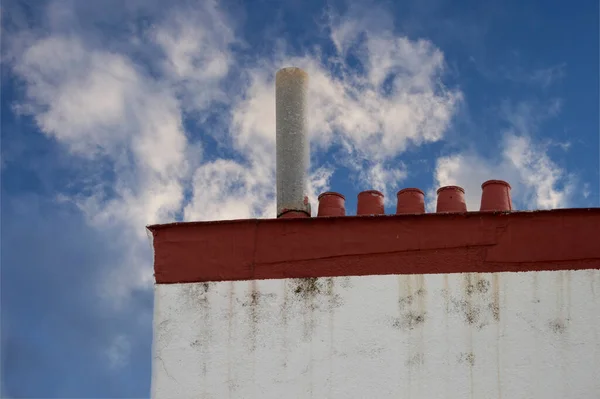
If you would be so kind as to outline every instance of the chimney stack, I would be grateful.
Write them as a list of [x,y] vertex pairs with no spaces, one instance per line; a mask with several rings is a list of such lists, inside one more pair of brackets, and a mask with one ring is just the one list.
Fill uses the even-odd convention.
[[311,213],[310,204],[308,200],[307,178],[309,163],[309,141],[307,133],[307,104],[308,74],[300,68],[288,67],[279,70],[276,75],[276,181],[277,203],[277,218],[288,212],[293,212],[298,217],[310,217]]

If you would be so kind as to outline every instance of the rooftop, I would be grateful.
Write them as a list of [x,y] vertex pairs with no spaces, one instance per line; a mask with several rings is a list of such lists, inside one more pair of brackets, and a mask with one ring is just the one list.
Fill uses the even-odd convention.
[[297,68],[283,68],[276,74],[276,175],[277,219],[184,223],[149,226],[154,238],[155,256],[155,275],[157,283],[167,283],[387,274],[410,274],[519,271],[600,268],[600,208],[526,212],[513,210],[510,184],[500,180],[489,180],[482,184],[481,204],[479,212],[467,212],[463,187],[447,186],[437,189],[436,213],[425,214],[424,192],[417,188],[406,188],[398,192],[395,215],[385,215],[383,194],[375,189],[358,193],[356,216],[346,216],[345,198],[341,193],[327,192],[319,195],[317,217],[311,217],[311,206],[307,194],[307,175],[309,160],[309,139],[307,133],[307,98],[308,74]]

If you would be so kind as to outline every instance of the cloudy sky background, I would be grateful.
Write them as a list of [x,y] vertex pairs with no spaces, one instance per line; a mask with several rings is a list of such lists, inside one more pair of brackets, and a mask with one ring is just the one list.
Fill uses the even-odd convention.
[[454,183],[465,187],[469,210],[478,210],[482,182],[493,177],[510,181],[517,209],[599,206],[598,83],[598,1],[586,0],[572,2],[407,0],[400,2],[345,2],[265,1],[52,0],[2,1],[2,83],[1,222],[2,300],[1,397],[143,397],[149,395],[152,303],[152,246],[144,226],[162,222],[275,216],[274,150],[275,134],[274,75],[279,67],[295,65],[310,73],[311,194],[315,210],[317,193],[330,189],[346,194],[348,214],[355,214],[356,194],[363,189],[381,189],[386,195],[387,213],[394,213],[395,192],[402,187],[419,187],[428,193],[429,207],[435,201],[435,188]]

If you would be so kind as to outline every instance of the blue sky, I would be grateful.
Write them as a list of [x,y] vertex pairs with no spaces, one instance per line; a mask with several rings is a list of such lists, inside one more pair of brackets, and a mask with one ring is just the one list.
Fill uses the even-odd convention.
[[2,272],[1,356],[3,397],[143,397],[149,396],[152,305],[152,250],[144,225],[175,220],[201,220],[274,216],[274,74],[280,66],[301,66],[310,73],[311,198],[329,189],[346,194],[348,213],[355,213],[356,195],[362,189],[380,189],[387,195],[386,212],[393,213],[395,192],[402,187],[419,187],[428,193],[429,210],[435,199],[434,190],[441,185],[458,184],[466,189],[469,210],[477,210],[481,183],[494,177],[511,182],[515,205],[521,209],[599,206],[598,1],[588,0],[574,2],[409,0],[400,2],[208,1],[149,1],[9,0],[2,3],[2,133],[1,250]]

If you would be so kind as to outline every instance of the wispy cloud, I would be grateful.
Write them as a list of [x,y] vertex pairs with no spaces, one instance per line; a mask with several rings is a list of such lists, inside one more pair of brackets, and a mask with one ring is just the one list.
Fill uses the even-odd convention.
[[567,67],[565,63],[547,66],[542,66],[534,69],[521,66],[522,62],[518,59],[511,62],[507,59],[507,63],[493,67],[487,66],[483,60],[477,59],[471,56],[470,60],[472,64],[480,74],[492,81],[504,81],[519,84],[524,84],[531,88],[546,89],[558,83],[565,78],[567,71]]
[[[309,193],[315,213],[317,194],[328,189],[336,169],[347,169],[357,187],[378,189],[389,195],[410,173],[400,157],[407,152],[443,140],[464,97],[462,89],[444,84],[447,68],[444,52],[429,40],[409,38],[395,33],[394,21],[386,10],[374,8],[368,12],[340,15],[327,11],[323,44],[335,50],[325,52],[320,48],[291,49],[283,35],[272,42],[273,52],[250,54],[241,51],[246,44],[233,18],[215,0],[189,5],[176,4],[166,13],[160,3],[134,1],[107,11],[95,16],[97,4],[51,1],[32,28],[26,16],[19,19],[6,41],[3,62],[22,86],[22,95],[14,106],[15,113],[32,119],[40,133],[66,150],[75,180],[54,196],[58,205],[74,204],[94,231],[106,233],[106,241],[125,243],[104,263],[108,263],[92,282],[95,294],[120,311],[141,291],[152,285],[151,251],[144,226],[179,219],[194,220],[274,217],[275,208],[275,106],[274,73],[280,67],[294,65],[306,69],[310,75],[309,130],[312,152]],[[513,184],[518,200],[527,206],[552,207],[568,204],[572,178],[548,156],[533,134],[542,119],[532,104],[503,107],[508,125],[498,156],[491,160],[471,151],[438,158],[435,179],[438,185],[457,183],[467,187],[469,207],[476,210],[480,183],[488,178],[505,178]],[[115,331],[102,340],[102,358],[110,367],[124,367],[135,346],[127,332]],[[560,69],[532,74],[530,78],[543,85],[560,78]],[[96,30],[104,23],[116,32],[110,36]],[[560,101],[549,106],[549,113],[560,111]],[[214,145],[227,151],[213,151]]]
[[[274,216],[275,159],[274,72],[282,66],[295,65],[305,68],[311,76],[309,127],[313,150],[313,171],[308,185],[314,202],[319,190],[326,190],[335,166],[322,164],[323,153],[336,158],[341,166],[353,170],[359,181],[383,190],[393,189],[407,174],[396,158],[410,147],[441,140],[463,95],[459,90],[447,88],[440,83],[445,68],[443,53],[428,40],[412,40],[378,28],[373,18],[331,18],[326,30],[338,51],[326,57],[316,50],[308,50],[299,56],[280,45],[270,56],[240,60],[231,47],[244,41],[236,36],[236,28],[216,2],[206,2],[195,8],[177,8],[158,19],[152,27],[130,35],[129,45],[100,45],[84,35],[55,28],[46,32],[23,30],[12,40],[13,72],[24,82],[25,95],[14,109],[33,118],[42,133],[64,146],[72,156],[90,165],[82,179],[83,189],[74,194],[64,191],[56,197],[64,202],[72,202],[87,215],[89,223],[99,229],[116,228],[124,240],[133,240],[130,248],[120,261],[118,284],[114,284],[115,274],[109,273],[110,290],[102,284],[101,291],[114,298],[126,298],[130,291],[146,286],[152,280],[143,225],[173,220],[181,214],[187,220],[223,219]],[[208,141],[212,140],[233,150],[230,157],[203,159]],[[134,54],[145,53],[154,48],[155,56],[150,63]],[[59,3],[53,3],[51,17],[62,20]],[[187,130],[185,120],[192,119],[197,130]],[[359,63],[350,66],[350,57]]]
[[[556,115],[561,107],[558,101],[550,101],[545,108],[538,103],[520,103],[514,106],[504,102],[504,118],[508,125],[498,146],[498,150],[493,153],[491,157],[484,157],[471,150],[439,158],[436,163],[435,180],[436,186],[451,185],[460,185],[465,188],[468,210],[478,210],[480,205],[481,191],[480,184],[489,179],[503,179],[511,183],[515,205],[521,209],[543,209],[560,208],[569,206],[578,179],[566,171],[549,157],[548,150],[552,142],[535,139],[542,122]],[[434,191],[430,190],[431,198],[435,197]]]

